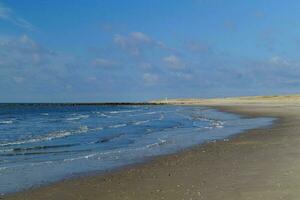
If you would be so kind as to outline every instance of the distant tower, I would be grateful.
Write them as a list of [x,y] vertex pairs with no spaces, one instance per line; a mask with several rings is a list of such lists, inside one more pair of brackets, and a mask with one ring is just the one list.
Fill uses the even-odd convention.
[[168,98],[166,96],[165,98],[165,102],[167,105],[168,101]]

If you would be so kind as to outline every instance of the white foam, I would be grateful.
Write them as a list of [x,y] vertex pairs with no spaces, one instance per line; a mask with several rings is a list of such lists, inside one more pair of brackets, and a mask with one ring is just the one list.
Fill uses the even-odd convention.
[[129,113],[138,111],[140,110],[122,110],[118,111],[110,111],[109,113],[113,114],[124,113]]
[[159,119],[157,120],[163,120],[164,119],[164,115],[162,114],[161,114]]
[[69,162],[77,160],[85,159],[86,156],[79,156],[81,157],[69,158],[62,160],[65,162]]
[[2,153],[11,152],[15,150],[13,149],[2,149],[1,151],[0,149],[0,153]]
[[214,127],[217,128],[222,128],[225,126],[223,126],[225,122],[221,121],[214,121],[210,124]]
[[2,171],[8,169],[8,167],[0,167],[0,171]]
[[93,128],[87,129],[90,131],[94,131],[103,130],[103,128],[101,127],[96,127],[98,128]]
[[152,115],[158,113],[156,112],[152,111],[154,112],[148,112],[135,114],[130,115],[130,116],[134,116],[147,115]]
[[117,151],[100,152],[90,154],[82,156],[70,158],[67,158],[62,161],[67,162],[69,162],[79,160],[92,158],[98,156],[98,160],[99,159],[101,158],[99,156],[103,155],[107,155],[115,153],[121,153],[121,151],[120,150],[115,150]]
[[150,115],[158,113],[156,112],[148,112],[143,114],[145,114],[146,115]]
[[52,140],[66,137],[78,134],[86,133],[90,131],[92,131],[101,130],[102,128],[100,127],[92,129],[90,129],[86,126],[80,126],[79,129],[75,130],[65,130],[54,132],[49,133],[45,135],[41,135],[40,137],[26,140],[21,140],[12,142],[4,143],[0,144],[0,146],[4,146],[15,145],[31,143],[39,142],[44,141],[48,141]]
[[70,117],[65,120],[70,121],[85,119],[89,118],[89,115],[78,115],[74,117]]
[[103,117],[109,118],[112,117],[108,115],[98,111],[96,112],[92,112],[98,116]]
[[143,121],[138,121],[133,123],[134,125],[138,125],[150,122],[150,120],[145,120]]
[[147,148],[151,148],[155,147],[160,146],[167,143],[167,140],[161,139],[157,139],[160,141],[152,144],[146,145]]
[[78,131],[73,132],[76,133],[85,133],[89,131],[88,127],[86,126],[80,126]]
[[86,159],[93,157],[97,155],[95,152],[94,154],[92,154],[84,156],[85,160]]
[[128,125],[126,124],[115,124],[117,125],[112,125],[108,127],[110,128],[115,128],[124,127]]
[[213,129],[213,127],[211,127],[206,126],[206,127],[203,128],[207,129]]
[[4,121],[0,121],[0,124],[12,124],[14,122],[11,120],[2,120]]

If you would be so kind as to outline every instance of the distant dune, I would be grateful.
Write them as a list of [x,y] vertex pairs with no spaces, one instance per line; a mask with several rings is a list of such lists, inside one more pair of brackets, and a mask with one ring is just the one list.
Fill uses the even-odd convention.
[[222,105],[227,104],[225,105],[240,104],[257,104],[261,103],[274,104],[284,104],[286,103],[291,104],[296,103],[300,103],[300,94],[296,94],[292,95],[284,95],[262,96],[251,96],[237,97],[215,98],[206,99],[190,98],[171,99],[163,100],[154,100],[150,102],[153,103],[158,103],[187,105]]

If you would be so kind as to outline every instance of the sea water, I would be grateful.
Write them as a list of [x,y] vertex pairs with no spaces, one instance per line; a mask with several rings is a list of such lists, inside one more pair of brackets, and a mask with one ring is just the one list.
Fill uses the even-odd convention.
[[116,106],[94,105],[62,105],[58,104],[42,105],[0,104],[0,193],[5,194],[56,181],[79,174],[96,171],[102,172],[133,163],[141,162],[154,156],[173,153],[196,144],[227,138],[242,131],[259,127],[268,126],[272,123],[273,119],[267,118],[246,118],[204,107],[196,106],[152,106],[148,105],[140,106]]

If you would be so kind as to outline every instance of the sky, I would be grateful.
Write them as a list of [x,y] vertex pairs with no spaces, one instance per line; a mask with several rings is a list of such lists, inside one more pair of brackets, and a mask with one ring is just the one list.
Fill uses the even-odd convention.
[[280,0],[253,0],[249,1],[237,0],[111,0],[28,0],[24,1],[14,0],[0,0],[0,102],[89,102],[144,101],[165,98],[197,98],[260,95],[270,95],[300,93],[300,1],[290,0],[288,3]]

